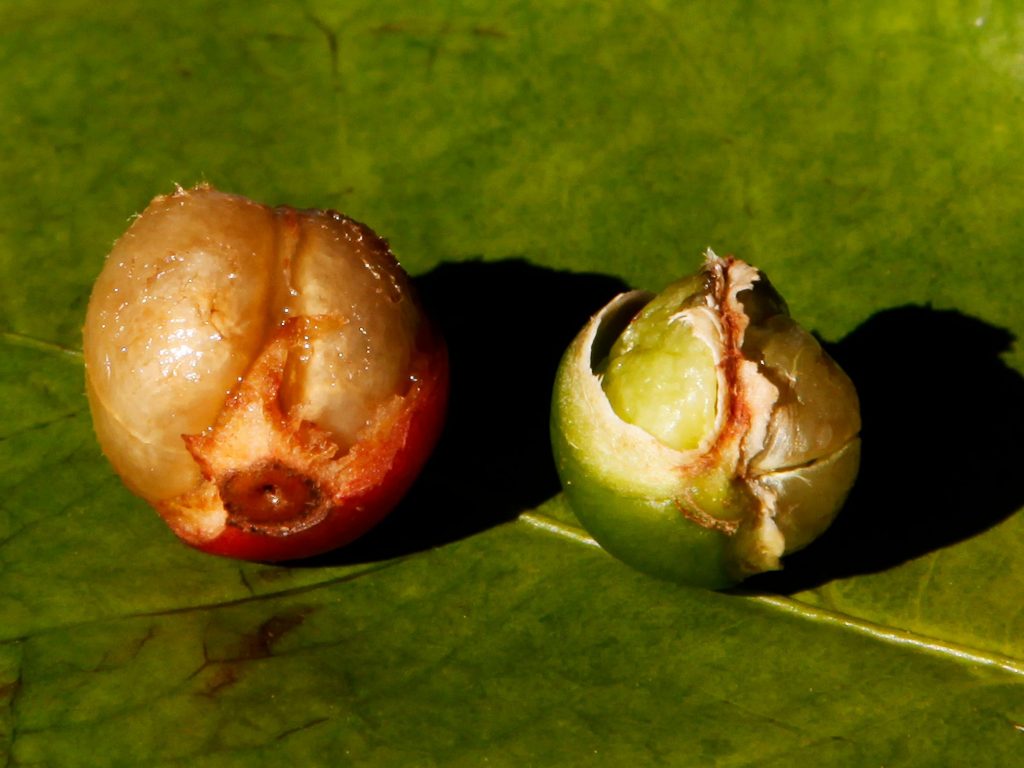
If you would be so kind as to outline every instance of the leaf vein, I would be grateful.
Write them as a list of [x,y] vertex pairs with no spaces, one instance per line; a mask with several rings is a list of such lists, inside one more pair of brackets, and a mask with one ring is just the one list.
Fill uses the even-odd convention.
[[65,356],[81,359],[83,355],[81,350],[65,346],[58,343],[43,339],[39,339],[22,333],[8,330],[0,330],[0,339],[15,345],[37,350],[49,352],[55,352]]
[[0,434],[0,443],[19,436],[33,432],[42,430],[61,422],[73,419],[80,415],[84,409],[79,408],[74,410],[62,413],[44,420],[26,425],[7,433]]

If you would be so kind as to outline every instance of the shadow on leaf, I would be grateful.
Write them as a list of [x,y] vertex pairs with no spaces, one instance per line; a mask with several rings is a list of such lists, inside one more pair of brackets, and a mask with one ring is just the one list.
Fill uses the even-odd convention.
[[410,494],[378,527],[346,548],[304,562],[310,565],[353,563],[387,559],[455,541],[514,518],[521,511],[536,506],[561,490],[550,450],[548,418],[553,380],[562,353],[590,316],[626,286],[620,281],[603,275],[562,272],[536,266],[520,258],[494,262],[476,261],[443,264],[415,281],[426,309],[439,325],[448,343],[451,368],[451,391],[446,425],[437,449]]
[[784,559],[785,570],[761,575],[747,581],[743,590],[790,593],[816,587],[833,579],[881,571],[982,532],[1014,513],[1024,502],[1024,487],[1020,475],[1024,451],[1019,437],[1024,431],[1024,378],[999,358],[1014,343],[1010,332],[954,311],[910,306],[879,312],[828,351],[853,379],[861,398],[863,450],[860,474],[846,505],[829,530],[811,546]]

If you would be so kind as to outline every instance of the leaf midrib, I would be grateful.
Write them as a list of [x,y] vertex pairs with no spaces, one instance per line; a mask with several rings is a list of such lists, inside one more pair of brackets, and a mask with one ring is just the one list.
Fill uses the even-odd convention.
[[[889,644],[898,645],[983,666],[994,667],[1024,677],[1024,661],[1007,656],[876,623],[847,614],[810,605],[797,599],[782,596],[752,595],[736,596],[741,599],[808,620],[831,625]],[[581,529],[536,512],[527,512],[519,516],[518,521],[578,544],[596,547],[601,546]]]

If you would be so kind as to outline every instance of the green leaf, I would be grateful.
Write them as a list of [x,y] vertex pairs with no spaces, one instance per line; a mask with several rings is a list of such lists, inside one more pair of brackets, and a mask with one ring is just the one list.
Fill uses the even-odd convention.
[[[1013,3],[881,2],[786,6],[758,2],[444,3],[311,1],[301,5],[195,1],[111,5],[62,0],[40,6],[0,1],[0,635],[0,753],[10,765],[852,765],[1016,765],[1024,758],[1024,528],[1020,441],[1024,412],[1020,188],[1024,163],[1024,32]],[[342,209],[386,235],[449,332],[455,378],[450,429],[416,490],[377,532],[334,556],[291,566],[241,564],[189,551],[114,476],[93,440],[83,389],[79,332],[90,287],[112,242],[153,195],[202,180],[263,201]],[[547,396],[557,357],[587,316],[624,284],[655,290],[696,267],[706,245],[763,267],[802,323],[828,341],[861,390],[865,415],[863,476],[836,526],[783,571],[729,595],[677,587],[638,575],[593,546],[558,496],[546,442]]]

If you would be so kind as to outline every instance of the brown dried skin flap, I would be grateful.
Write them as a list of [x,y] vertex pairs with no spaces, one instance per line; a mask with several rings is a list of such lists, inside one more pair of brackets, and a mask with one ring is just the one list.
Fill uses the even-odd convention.
[[[330,468],[340,449],[325,431],[282,412],[278,398],[289,353],[300,341],[305,319],[288,321],[269,340],[235,394],[229,398],[212,428],[200,434],[183,436],[186,446],[200,468],[204,480],[198,489],[160,504],[159,509],[173,526],[198,540],[210,539],[227,524],[271,535],[287,535],[315,524],[326,516],[337,478]],[[207,485],[217,488],[215,495]]]
[[[435,350],[430,354],[419,352],[415,358],[410,391],[381,402],[374,418],[351,448],[341,448],[329,432],[282,409],[280,391],[290,355],[301,349],[316,318],[290,319],[275,333],[209,430],[183,437],[204,478],[195,490],[157,505],[158,511],[185,540],[206,550],[255,559],[277,560],[275,540],[290,539],[289,559],[299,546],[302,557],[322,550],[318,538],[338,546],[359,536],[381,518],[407,489],[441,426],[439,407],[447,388],[447,368],[443,353],[436,354],[437,342],[427,330],[422,335]],[[342,542],[335,539],[337,530],[351,529]]]

